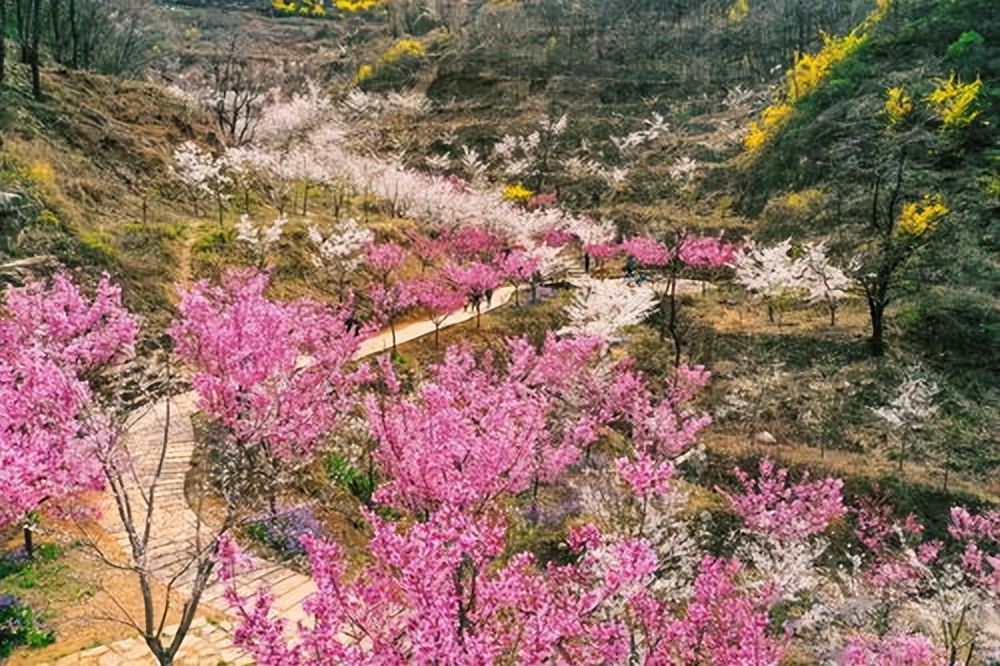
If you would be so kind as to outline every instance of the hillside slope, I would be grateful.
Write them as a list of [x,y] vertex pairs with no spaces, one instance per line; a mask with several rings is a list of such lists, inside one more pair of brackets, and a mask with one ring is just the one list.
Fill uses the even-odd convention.
[[157,86],[136,81],[122,81],[83,72],[50,71],[45,74],[46,99],[39,103],[18,92],[26,89],[16,84],[4,90],[0,116],[0,186],[9,202],[0,214],[0,264],[27,257],[51,257],[71,269],[95,272],[109,269],[123,280],[128,303],[143,312],[154,313],[168,303],[168,285],[177,277],[178,255],[188,234],[185,193],[170,177],[169,162],[173,146],[192,137],[212,138],[209,130],[179,101]]
[[[761,221],[757,236],[768,241],[828,237],[845,263],[872,239],[870,224],[875,183],[882,183],[882,205],[887,202],[888,185],[900,176],[897,212],[910,201],[937,200],[949,211],[944,220],[922,244],[897,285],[902,302],[897,319],[924,360],[972,384],[997,386],[1000,357],[1000,316],[995,308],[1000,290],[1000,131],[1000,22],[980,20],[996,12],[992,0],[900,3],[869,31],[859,47],[834,65],[817,89],[795,101],[791,116],[759,150],[741,156],[740,210]],[[942,104],[934,99],[962,90],[972,99],[968,105],[960,104],[957,93]],[[902,102],[894,119],[888,111],[891,88]]]

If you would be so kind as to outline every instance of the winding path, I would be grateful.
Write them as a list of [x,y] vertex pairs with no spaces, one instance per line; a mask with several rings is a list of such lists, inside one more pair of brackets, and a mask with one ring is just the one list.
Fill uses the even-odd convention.
[[[136,479],[128,490],[134,510],[140,512],[135,522],[141,525],[146,516],[144,504],[139,497],[139,488],[149,488],[158,468],[164,429],[169,424],[167,454],[154,489],[151,537],[145,564],[160,583],[169,584],[184,597],[190,595],[194,573],[187,565],[203,544],[204,531],[195,512],[189,507],[185,495],[185,480],[191,465],[195,442],[191,418],[196,411],[194,392],[189,392],[157,403],[136,419],[128,433],[128,447],[135,461]],[[275,563],[257,559],[254,568],[236,579],[238,586],[247,589],[266,583],[274,595],[273,609],[287,620],[291,628],[306,617],[301,602],[317,589],[311,578]],[[210,622],[201,615],[194,622],[174,662],[178,666],[252,665],[253,661],[231,643],[229,622]],[[55,666],[144,666],[157,664],[141,638],[133,638],[69,655],[53,662]],[[102,507],[102,526],[125,552],[129,551],[128,537],[121,523],[112,497],[107,496]],[[208,608],[228,617],[228,605],[222,597],[224,587],[216,580],[206,588],[201,597],[201,608]],[[429,320],[400,325],[396,331],[397,345],[434,333],[435,327]],[[357,355],[359,359],[388,350],[392,344],[391,332],[383,332],[361,343]],[[498,308],[509,302],[515,290],[511,287],[502,287],[495,292],[489,305],[480,310],[484,313]],[[440,329],[474,319],[475,311],[462,310],[447,316]],[[171,627],[164,632],[169,636],[176,627]]]

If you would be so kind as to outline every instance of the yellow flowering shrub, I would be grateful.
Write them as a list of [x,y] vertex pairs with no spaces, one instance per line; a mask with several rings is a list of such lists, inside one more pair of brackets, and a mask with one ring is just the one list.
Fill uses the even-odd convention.
[[905,236],[918,237],[934,229],[940,220],[949,213],[949,209],[943,205],[940,196],[932,196],[926,195],[919,201],[906,204],[899,216],[896,233]]
[[785,204],[791,210],[803,212],[822,206],[826,200],[826,196],[822,189],[812,188],[796,192],[792,192],[786,196]]
[[410,55],[416,57],[421,57],[425,55],[426,51],[422,43],[413,39],[401,39],[380,56],[378,60],[379,64],[391,64],[399,61],[405,55]]
[[353,12],[364,11],[369,9],[382,3],[384,0],[335,0],[335,5],[340,11]]
[[51,187],[55,185],[55,172],[49,164],[42,162],[37,162],[30,165],[26,171],[28,177],[37,184],[46,187]]
[[761,121],[752,121],[744,141],[744,147],[753,152],[765,144],[784,124],[791,115],[796,102],[819,87],[834,66],[859,49],[867,39],[865,31],[880,20],[892,2],[888,0],[879,5],[854,31],[842,37],[834,37],[822,32],[823,46],[817,54],[796,54],[793,65],[785,74],[785,83],[775,96],[775,103],[763,110]]
[[374,75],[374,69],[372,65],[368,64],[362,64],[359,68],[357,73],[355,77],[355,83],[360,83],[370,78]]
[[834,37],[822,32],[823,46],[819,52],[814,55],[808,54],[797,54],[792,68],[787,72],[786,95],[788,101],[792,103],[819,87],[833,66],[843,60],[855,51],[864,43],[865,38],[855,30],[843,37]]
[[318,16],[322,16],[326,14],[325,0],[303,0],[300,2],[281,0],[271,0],[272,7],[279,12],[287,14],[294,14]]
[[727,12],[727,17],[730,21],[735,22],[741,21],[748,16],[750,11],[749,0],[736,0]]
[[503,188],[502,195],[504,200],[520,203],[525,203],[532,197],[533,192],[519,184],[508,185]]
[[898,124],[912,111],[913,105],[912,99],[906,94],[903,88],[900,86],[886,89],[886,101],[883,108],[883,113],[886,117],[890,127]]
[[945,128],[959,128],[967,125],[979,115],[978,111],[974,110],[973,106],[982,87],[982,80],[977,77],[975,81],[963,84],[953,71],[947,80],[943,79],[935,79],[936,87],[926,98],[943,123]]
[[795,110],[790,104],[776,104],[765,108],[760,122],[751,121],[749,133],[744,139],[744,146],[752,151],[757,149],[765,143],[774,134],[775,130],[785,123]]

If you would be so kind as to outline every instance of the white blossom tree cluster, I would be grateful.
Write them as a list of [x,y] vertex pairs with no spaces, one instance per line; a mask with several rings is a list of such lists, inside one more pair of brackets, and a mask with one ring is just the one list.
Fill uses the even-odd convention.
[[[484,182],[469,182],[450,176],[424,173],[405,167],[402,156],[382,157],[359,142],[356,125],[390,111],[426,109],[411,96],[396,95],[383,98],[355,91],[337,106],[310,81],[302,93],[283,95],[275,91],[269,93],[252,141],[212,154],[189,141],[176,149],[174,157],[176,176],[201,196],[213,195],[218,203],[220,221],[225,204],[238,189],[243,191],[245,219],[241,217],[239,238],[256,253],[275,241],[265,241],[280,225],[253,220],[249,210],[250,191],[258,193],[277,213],[275,219],[285,219],[290,211],[308,216],[309,193],[319,188],[339,190],[379,201],[391,216],[414,218],[446,232],[475,225],[498,235],[539,261],[538,274],[549,278],[567,268],[558,247],[549,247],[541,239],[555,231],[576,237],[585,245],[612,241],[616,232],[614,223],[569,215],[553,206],[529,210],[504,199],[502,191]],[[350,261],[345,264],[342,258],[359,253],[358,223],[341,219],[338,210],[334,227],[309,233],[317,249],[314,257],[329,261],[329,270],[338,275],[350,270]],[[509,140],[510,153],[530,154],[543,140],[540,134]],[[566,129],[566,117],[542,123],[546,136],[558,136]]]
[[825,242],[807,243],[796,249],[790,238],[772,247],[762,246],[748,239],[737,259],[735,278],[752,295],[767,305],[769,319],[773,324],[776,311],[788,300],[801,300],[811,304],[825,304],[830,314],[830,326],[835,325],[837,308],[847,294],[852,282],[844,271],[831,263],[827,255]]

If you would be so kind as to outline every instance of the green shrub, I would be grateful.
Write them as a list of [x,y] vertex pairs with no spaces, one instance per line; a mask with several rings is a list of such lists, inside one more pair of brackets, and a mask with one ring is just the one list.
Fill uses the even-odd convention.
[[196,241],[192,248],[193,252],[200,253],[218,253],[234,242],[235,238],[234,232],[230,229],[214,229],[205,234]]
[[42,629],[40,623],[29,606],[25,605],[13,595],[0,595],[0,659],[6,659],[18,647],[26,645],[32,648],[39,648],[52,644],[55,640],[55,634],[51,631]]
[[347,490],[354,496],[367,505],[371,503],[371,497],[376,488],[375,480],[370,476],[355,466],[342,456],[335,454],[329,454],[326,458],[327,475],[331,482]]
[[923,292],[915,303],[904,315],[904,325],[911,340],[917,343],[933,363],[952,370],[994,372],[992,379],[996,381],[996,368],[1000,367],[1000,312],[989,294],[971,290],[955,288],[942,288]]

